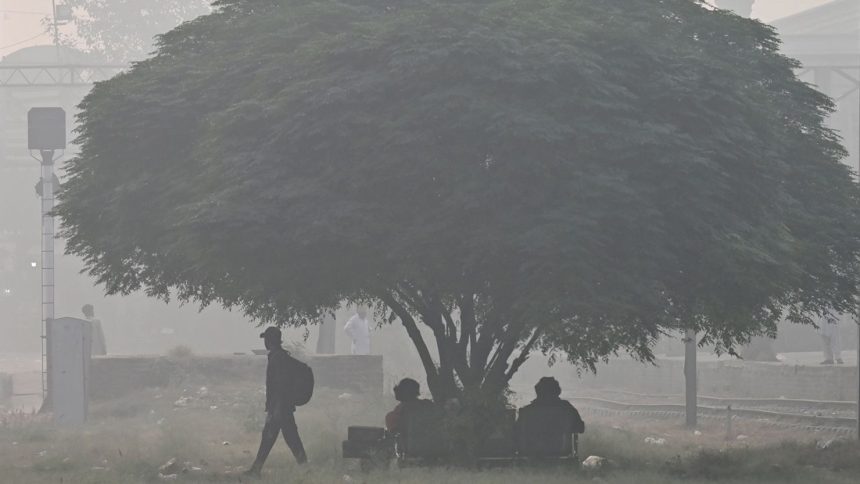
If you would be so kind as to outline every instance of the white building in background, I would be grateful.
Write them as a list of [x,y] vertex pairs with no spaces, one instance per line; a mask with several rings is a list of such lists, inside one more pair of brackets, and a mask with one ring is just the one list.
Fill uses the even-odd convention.
[[[828,124],[842,136],[844,146],[850,151],[845,163],[860,172],[860,0],[832,0],[822,4],[770,22],[775,27],[783,42],[782,51],[788,56],[799,60],[803,66],[797,76],[814,85],[822,92],[830,96],[837,103],[837,109],[830,119]],[[758,5],[767,3],[761,0],[715,0],[718,7],[732,10],[743,16],[750,16]]]
[[845,162],[860,172],[860,0],[834,0],[826,4],[772,22],[783,40],[783,50],[788,56],[801,60],[803,67],[799,74],[801,78],[815,85],[821,91],[832,97],[838,106],[828,122],[842,136],[844,145],[850,154]]

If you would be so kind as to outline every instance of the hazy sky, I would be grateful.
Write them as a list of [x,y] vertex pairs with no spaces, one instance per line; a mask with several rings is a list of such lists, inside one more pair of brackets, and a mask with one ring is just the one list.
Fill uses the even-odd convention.
[[[52,0],[0,0],[0,57],[27,46],[51,43],[51,37],[45,33],[40,20],[51,13]],[[771,21],[827,2],[830,0],[757,0],[754,7],[753,16],[766,21]],[[62,0],[56,2],[62,4]]]

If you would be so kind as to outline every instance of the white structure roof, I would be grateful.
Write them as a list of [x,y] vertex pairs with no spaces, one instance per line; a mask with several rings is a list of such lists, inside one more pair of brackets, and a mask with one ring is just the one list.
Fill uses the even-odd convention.
[[773,25],[784,35],[820,35],[824,33],[831,35],[857,35],[860,30],[860,3],[856,0],[833,0],[832,2],[774,21]]
[[777,29],[783,40],[783,51],[788,55],[800,59],[806,67],[827,66],[860,66],[860,0],[834,0],[829,3],[777,20],[772,23]]

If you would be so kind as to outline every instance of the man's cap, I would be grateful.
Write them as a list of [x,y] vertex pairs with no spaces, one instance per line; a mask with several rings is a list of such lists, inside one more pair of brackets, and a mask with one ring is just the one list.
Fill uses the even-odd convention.
[[272,326],[267,328],[264,332],[260,334],[260,337],[265,339],[270,338],[274,338],[281,339],[282,335],[281,330],[277,327]]

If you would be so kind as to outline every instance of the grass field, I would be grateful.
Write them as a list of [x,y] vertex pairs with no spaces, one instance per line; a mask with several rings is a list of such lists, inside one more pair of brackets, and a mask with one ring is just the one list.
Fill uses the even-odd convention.
[[[858,483],[860,474],[860,448],[853,442],[835,441],[820,450],[814,435],[784,434],[750,426],[738,430],[762,437],[726,443],[718,427],[703,427],[697,435],[673,423],[603,420],[589,422],[589,430],[580,443],[583,455],[599,455],[610,460],[609,467],[596,471],[566,469],[514,468],[475,470],[456,468],[407,468],[361,473],[357,463],[340,459],[340,445],[350,424],[378,425],[391,403],[387,399],[352,396],[319,389],[310,406],[299,409],[296,416],[312,464],[305,467],[296,466],[283,441],[278,442],[259,482],[284,483],[461,483],[465,484],[594,482],[613,483]],[[240,473],[252,462],[262,425],[263,392],[257,384],[192,385],[188,383],[165,389],[143,390],[132,396],[91,406],[91,423],[78,429],[58,429],[37,416],[8,416],[0,428],[0,482],[12,484],[49,483],[137,483],[174,482],[174,478],[160,477],[159,467],[173,457],[186,472],[178,472],[175,482],[249,482]],[[667,439],[664,445],[645,444],[644,438],[655,435]]]

